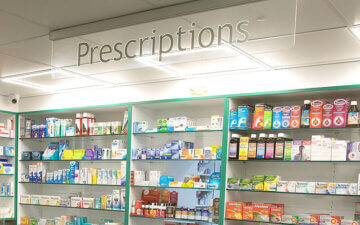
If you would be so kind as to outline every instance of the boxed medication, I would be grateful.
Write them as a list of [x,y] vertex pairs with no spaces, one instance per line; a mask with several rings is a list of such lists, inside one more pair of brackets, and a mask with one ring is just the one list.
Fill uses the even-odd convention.
[[333,111],[333,126],[336,127],[345,127],[346,125],[347,117],[347,113],[349,105],[349,100],[346,98],[336,98],[338,99],[334,99],[333,106],[334,104]]
[[94,198],[86,198],[84,197],[82,201],[83,201],[82,206],[82,208],[94,208],[95,204],[95,202]]
[[299,220],[299,216],[295,215],[283,215],[282,218],[281,223],[290,224],[298,224]]
[[239,129],[246,129],[251,128],[252,124],[253,112],[253,108],[250,106],[246,105],[242,105],[238,107],[238,125]]
[[229,123],[229,128],[232,129],[238,129],[238,112],[235,110],[230,110]]
[[320,225],[340,225],[341,219],[341,217],[340,216],[324,215],[320,215],[319,224]]
[[292,142],[291,155],[291,161],[301,161],[302,159],[302,149],[303,151],[302,141],[300,140],[295,140]]
[[253,190],[257,190],[262,191],[264,190],[264,184],[265,176],[263,175],[253,175],[251,181],[252,179],[252,184]]
[[340,140],[334,139],[332,144],[331,153],[331,161],[346,161],[346,157],[347,153],[348,145],[349,142],[345,140]]
[[303,214],[299,215],[299,224],[302,225],[318,225],[319,223],[320,215],[312,214]]
[[358,194],[358,190],[357,183],[336,183],[336,194],[339,195],[356,195]]
[[270,222],[277,223],[281,223],[281,219],[284,213],[284,204],[271,204],[270,217]]
[[272,109],[273,111],[272,106],[266,105],[265,104],[264,115],[263,129],[271,129],[272,127],[272,112],[273,114]]
[[60,206],[61,197],[59,196],[50,196],[50,205],[55,206]]
[[242,220],[243,218],[243,203],[241,202],[227,202],[226,205],[226,211],[225,218],[231,219],[235,219]]
[[263,125],[264,115],[265,104],[261,103],[257,104],[256,103],[254,111],[253,118],[252,128],[255,129],[263,129]]
[[301,105],[294,105],[292,106],[291,107],[291,115],[290,124],[290,128],[300,128],[301,115],[302,107]]
[[70,204],[71,207],[78,208],[82,208],[82,202],[83,204],[82,199],[82,197],[71,197]]
[[253,203],[253,219],[254,221],[269,222],[270,220],[271,204]]
[[282,112],[281,127],[282,129],[286,129],[290,128],[291,114],[291,107],[289,106],[283,106],[282,108]]
[[359,161],[360,159],[360,142],[350,142],[348,145],[346,159],[348,161]]
[[282,123],[282,107],[273,107],[273,111],[272,116],[273,114],[272,125],[272,129],[281,129]]
[[336,188],[335,183],[325,182],[316,182],[315,185],[315,193],[320,194],[335,194],[336,192]]
[[240,137],[239,154],[239,155],[238,159],[241,160],[246,160],[248,159],[248,155],[249,139],[251,138],[247,137]]
[[31,195],[30,205],[31,204],[40,205],[40,195]]
[[241,190],[253,190],[253,188],[252,179],[240,179],[239,188]]
[[296,193],[315,193],[315,182],[302,182],[298,181],[297,183],[296,181]]
[[302,161],[310,161],[311,159],[311,140],[303,140],[302,143],[303,148],[302,149]]
[[275,176],[265,176],[264,183],[264,191],[277,191],[277,183],[280,178],[281,177]]
[[314,100],[311,102],[310,115],[310,128],[321,128],[322,126],[322,125],[323,105],[326,103],[325,100]]
[[44,195],[40,195],[40,205],[50,205],[50,196]]
[[329,103],[330,104],[324,104],[323,107],[323,113],[322,117],[323,117],[322,123],[322,127],[332,127],[333,125],[333,108],[334,108],[333,104]]
[[23,194],[21,195],[20,196],[20,203],[23,204],[31,204],[31,195],[29,194]]
[[277,185],[277,191],[280,192],[296,192],[296,181],[282,181],[278,180]]
[[253,207],[251,202],[243,202],[243,220],[253,220],[254,216],[253,218]]

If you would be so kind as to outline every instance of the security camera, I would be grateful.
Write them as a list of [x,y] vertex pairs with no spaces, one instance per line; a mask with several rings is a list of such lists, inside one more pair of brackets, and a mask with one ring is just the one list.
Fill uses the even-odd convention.
[[19,101],[20,100],[20,96],[17,94],[13,94],[9,96],[9,98],[12,104],[17,104]]

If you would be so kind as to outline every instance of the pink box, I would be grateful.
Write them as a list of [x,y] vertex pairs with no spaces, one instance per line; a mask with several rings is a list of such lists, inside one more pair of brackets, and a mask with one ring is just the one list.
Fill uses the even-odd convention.
[[334,105],[329,103],[330,104],[324,104],[323,109],[323,116],[322,127],[332,127],[333,125],[333,111]]
[[338,99],[334,99],[333,118],[333,127],[344,127],[346,126],[347,116],[347,112],[349,104],[349,102],[347,98],[336,98]]

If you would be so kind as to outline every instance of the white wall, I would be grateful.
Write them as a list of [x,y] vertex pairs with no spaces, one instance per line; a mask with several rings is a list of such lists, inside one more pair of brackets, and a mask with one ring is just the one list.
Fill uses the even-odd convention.
[[17,112],[19,109],[19,104],[12,104],[7,96],[0,96],[0,110],[8,111],[13,112]]
[[189,85],[205,85],[208,90],[208,95],[236,94],[269,91],[320,87],[359,84],[360,84],[360,62],[353,62],[351,63],[346,63],[288,69],[263,72],[243,73],[236,73],[208,78],[174,81],[125,87],[112,88],[104,90],[102,89],[79,92],[66,93],[43,96],[22,98],[19,109],[20,112],[62,108],[88,106],[130,102],[152,100],[177,98],[190,97]]

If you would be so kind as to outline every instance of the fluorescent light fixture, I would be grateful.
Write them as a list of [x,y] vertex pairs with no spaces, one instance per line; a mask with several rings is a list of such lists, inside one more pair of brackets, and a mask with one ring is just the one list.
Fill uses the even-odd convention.
[[170,66],[164,65],[159,65],[158,62],[152,59],[154,57],[138,57],[140,58],[135,58],[135,60],[147,66],[152,67],[153,67],[160,70],[170,74],[171,75],[175,77],[179,77],[184,76],[180,74],[182,73],[178,71]]
[[360,25],[356,25],[358,26],[353,26],[349,28],[352,33],[360,40]]
[[13,84],[22,86],[35,89],[45,92],[49,92],[52,93],[52,92],[56,92],[56,90],[52,90],[52,91],[46,87],[39,85],[31,83],[25,82],[20,81],[11,79],[3,79],[2,81]]

